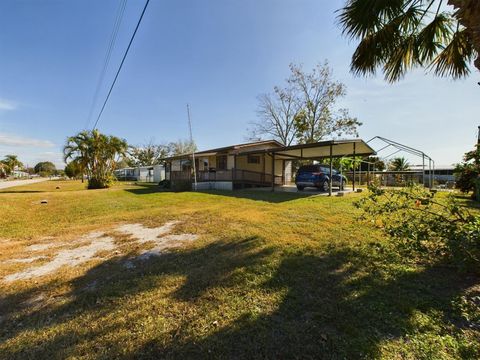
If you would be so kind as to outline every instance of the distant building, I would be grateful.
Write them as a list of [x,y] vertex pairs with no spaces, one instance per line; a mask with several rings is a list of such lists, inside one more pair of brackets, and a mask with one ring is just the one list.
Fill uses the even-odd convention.
[[130,181],[147,182],[158,183],[165,179],[165,169],[164,165],[152,165],[154,166],[131,167],[114,170],[115,177],[120,181]]

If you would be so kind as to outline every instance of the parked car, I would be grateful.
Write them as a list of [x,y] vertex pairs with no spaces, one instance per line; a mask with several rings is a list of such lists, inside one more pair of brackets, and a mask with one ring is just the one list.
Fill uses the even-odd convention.
[[[295,182],[298,190],[303,190],[307,187],[315,187],[322,191],[329,191],[330,176],[330,169],[329,165],[319,164],[317,165],[307,165],[301,166],[298,170],[295,178]],[[342,191],[347,183],[347,179],[340,172],[333,168],[332,173],[332,187],[337,187]]]

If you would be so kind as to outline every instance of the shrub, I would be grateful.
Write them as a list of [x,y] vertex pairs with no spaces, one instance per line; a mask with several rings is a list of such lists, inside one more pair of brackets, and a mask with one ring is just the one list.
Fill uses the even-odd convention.
[[103,189],[108,188],[113,185],[114,181],[114,177],[110,175],[110,177],[97,178],[95,177],[89,178],[87,188],[90,189]]
[[366,196],[355,203],[357,207],[363,210],[362,219],[372,221],[389,235],[397,249],[404,255],[419,257],[425,260],[449,260],[460,268],[479,271],[480,261],[480,217],[472,214],[450,194],[446,199],[438,200],[435,193],[426,190],[420,186],[410,186],[400,190],[385,190],[373,185]]
[[159,187],[165,189],[169,189],[171,188],[171,184],[169,180],[163,179],[165,180],[160,181],[158,185],[161,186]]
[[462,192],[467,193],[471,191],[475,191],[476,185],[480,175],[480,145],[477,145],[475,149],[465,154],[464,158],[462,163],[456,165],[454,173],[456,177],[456,185]]

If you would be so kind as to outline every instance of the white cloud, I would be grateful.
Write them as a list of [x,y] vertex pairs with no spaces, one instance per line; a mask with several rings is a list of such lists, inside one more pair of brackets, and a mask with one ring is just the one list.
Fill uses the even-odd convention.
[[18,105],[14,102],[6,99],[0,98],[0,110],[14,110],[16,109]]
[[48,148],[53,147],[56,145],[49,140],[45,140],[23,137],[5,133],[0,133],[0,145],[10,146],[27,147],[35,147]]

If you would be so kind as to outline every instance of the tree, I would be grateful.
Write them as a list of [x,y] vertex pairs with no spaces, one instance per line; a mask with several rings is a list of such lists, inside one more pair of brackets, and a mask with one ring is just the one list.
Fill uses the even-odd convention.
[[266,136],[272,137],[283,144],[288,146],[295,142],[302,143],[310,143],[317,142],[328,136],[333,137],[345,134],[358,136],[357,128],[362,125],[356,118],[351,117],[346,109],[335,109],[336,100],[346,95],[345,85],[333,80],[332,71],[327,62],[318,65],[309,73],[305,73],[301,65],[290,64],[290,76],[285,87],[275,86],[272,94],[263,94],[259,96],[258,114],[259,119],[253,123],[253,127],[250,131],[250,139],[260,139]]
[[169,151],[168,146],[164,145],[157,145],[152,143],[154,142],[150,142],[142,146],[130,147],[128,154],[127,161],[128,165],[133,167],[142,166],[149,166],[154,165],[161,164],[164,159],[168,156]]
[[4,178],[9,174],[10,170],[7,165],[0,161],[0,178]]
[[397,157],[392,160],[389,165],[389,169],[392,171],[407,171],[410,169],[410,165],[408,161],[403,157]]
[[18,156],[16,155],[8,154],[10,155],[6,155],[2,161],[2,163],[6,166],[8,174],[14,171],[23,167],[23,163],[18,160]]
[[[470,73],[469,65],[480,50],[480,29],[477,22],[480,17],[480,2],[476,0],[449,0],[448,3],[455,6],[457,10],[452,12],[444,8],[442,0],[395,0],[389,1],[367,0],[347,0],[345,6],[339,10],[338,18],[344,33],[349,37],[360,41],[352,57],[351,68],[353,73],[362,75],[375,74],[377,69],[381,68],[387,81],[394,82],[402,78],[408,70],[417,67],[425,67],[433,70],[435,75],[451,77],[455,79],[466,77]],[[474,64],[480,70],[480,61],[478,57]]]
[[50,176],[55,174],[56,173],[56,169],[55,165],[51,162],[47,161],[48,162],[40,162],[35,165],[34,170],[36,174],[39,174],[40,173],[45,176]]
[[269,136],[286,146],[290,146],[296,138],[295,116],[299,113],[299,103],[297,100],[294,88],[290,86],[283,88],[275,86],[272,94],[261,94],[258,98],[258,108],[257,113],[260,119],[252,123],[253,127],[250,131],[250,139],[260,140],[264,136]]
[[382,171],[386,169],[386,165],[385,162],[378,157],[373,156],[367,157],[369,158],[364,159],[364,161],[361,165],[361,170],[364,171],[369,171],[367,170],[376,171]]
[[172,142],[168,144],[168,151],[169,155],[174,156],[188,154],[197,151],[197,147],[194,141],[186,140],[177,140],[176,142]]
[[83,170],[80,164],[75,160],[73,160],[68,163],[65,168],[65,175],[70,178],[74,178],[77,179],[83,176]]
[[462,163],[456,165],[454,172],[456,177],[456,185],[462,192],[467,193],[471,191],[475,190],[476,183],[480,175],[480,144],[476,146],[476,149],[466,153]]
[[346,171],[350,171],[354,169],[359,169],[362,163],[362,157],[356,157],[334,158],[332,163],[333,167],[343,172]]
[[88,189],[108,188],[111,184],[114,178],[113,173],[116,164],[120,158],[126,155],[128,145],[126,141],[117,137],[102,134],[97,130],[87,131],[85,130],[74,136],[68,138],[64,150],[64,160],[75,160],[84,170],[88,177]]
[[358,136],[357,128],[363,124],[355,118],[350,116],[347,109],[335,110],[334,106],[337,100],[346,95],[345,85],[339,82],[333,81],[332,71],[327,62],[323,64],[317,64],[315,68],[309,73],[304,72],[302,66],[290,64],[291,75],[288,81],[289,85],[293,87],[297,94],[297,103],[300,109],[295,116],[294,123],[297,141],[302,144],[317,142],[328,136],[336,136],[340,137],[344,134]]

